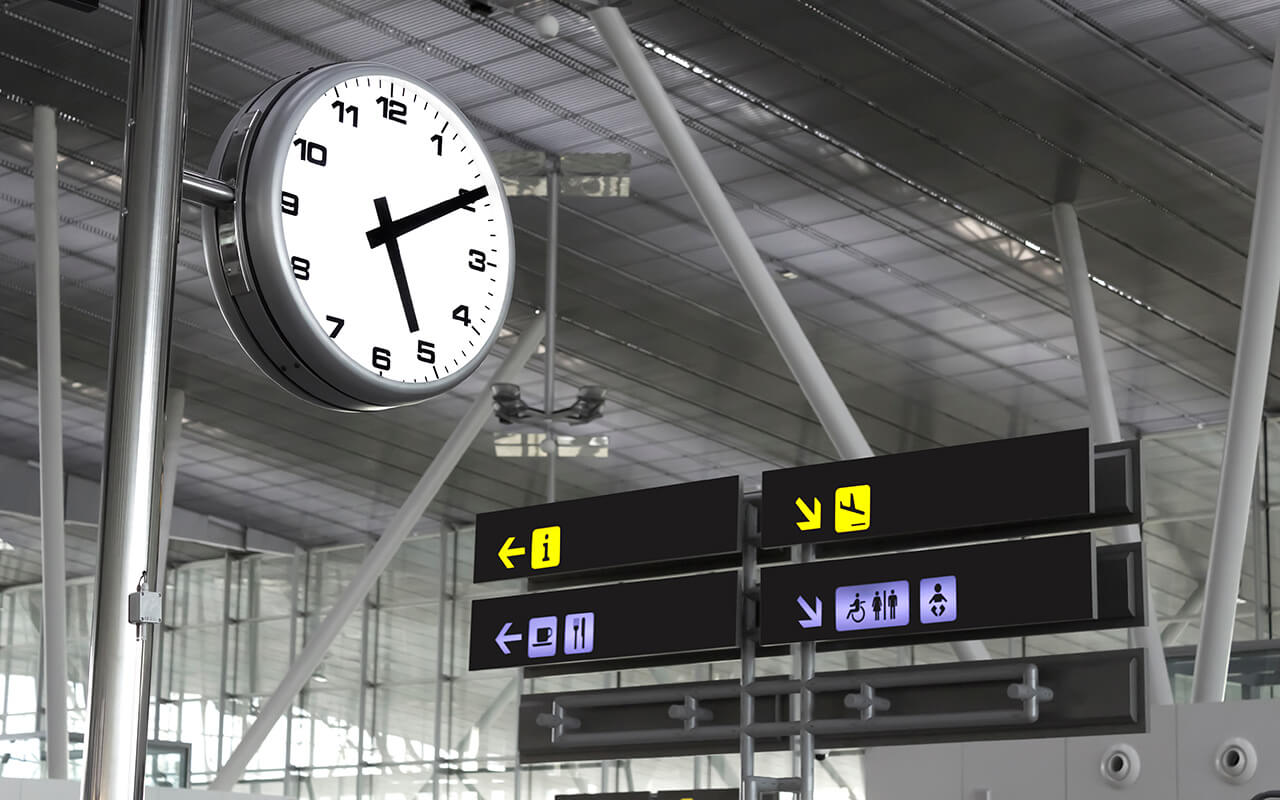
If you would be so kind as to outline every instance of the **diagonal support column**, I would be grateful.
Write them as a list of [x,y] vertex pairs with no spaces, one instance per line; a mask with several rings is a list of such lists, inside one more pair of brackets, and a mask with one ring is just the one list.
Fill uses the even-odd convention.
[[1241,572],[1252,498],[1275,325],[1277,300],[1280,295],[1280,227],[1276,223],[1280,210],[1280,164],[1276,151],[1276,137],[1280,129],[1280,59],[1273,66],[1246,272],[1224,452],[1205,587],[1205,597],[1192,688],[1193,702],[1221,702],[1224,698]]
[[544,336],[546,314],[531,322],[485,388],[481,391],[408,496],[328,614],[311,635],[274,692],[262,703],[258,716],[208,787],[215,791],[231,791],[250,761],[295,697],[312,675],[347,621],[392,561],[401,546],[491,415],[493,383],[513,382],[535,351]]
[[[1088,402],[1094,442],[1103,444],[1121,441],[1121,435],[1100,329],[1077,216],[1074,207],[1066,202],[1053,205],[1052,213],[1059,254],[1062,260],[1064,285],[1067,292]],[[1155,618],[1148,569],[1143,569],[1148,625],[1129,630],[1130,645],[1144,648],[1146,655],[1146,677],[1152,703],[1171,706],[1174,702],[1162,642]],[[1137,525],[1115,527],[1115,538],[1118,543],[1141,543],[1141,535]]]
[[[866,458],[874,454],[853,416],[755,248],[658,79],[651,68],[620,12],[614,7],[600,7],[588,13],[664,145],[680,177],[805,396],[842,459]],[[989,658],[985,646],[977,642],[961,642],[953,644],[959,658]]]
[[61,380],[60,270],[58,231],[57,139],[55,110],[44,105],[34,109],[34,172],[37,262],[37,338],[42,548],[42,591],[43,609],[41,627],[45,657],[45,717],[48,779],[66,779],[68,769],[66,623],[66,565]]

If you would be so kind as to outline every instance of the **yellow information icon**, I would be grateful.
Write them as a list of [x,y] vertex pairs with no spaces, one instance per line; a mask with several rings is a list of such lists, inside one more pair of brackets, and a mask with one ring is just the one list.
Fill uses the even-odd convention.
[[531,544],[530,565],[532,569],[541,569],[554,567],[560,565],[560,538],[561,530],[560,525],[533,529]]
[[856,485],[837,488],[835,496],[834,532],[839,533],[855,532],[868,529],[871,522],[871,485]]

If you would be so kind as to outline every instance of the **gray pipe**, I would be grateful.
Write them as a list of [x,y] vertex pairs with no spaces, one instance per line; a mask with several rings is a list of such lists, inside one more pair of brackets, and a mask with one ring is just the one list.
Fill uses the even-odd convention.
[[43,616],[41,628],[45,654],[44,672],[47,778],[66,779],[68,770],[66,620],[66,566],[61,381],[60,264],[58,232],[57,138],[55,110],[44,105],[34,108],[34,155],[33,168],[35,188],[37,308],[37,340],[42,549],[42,588]]

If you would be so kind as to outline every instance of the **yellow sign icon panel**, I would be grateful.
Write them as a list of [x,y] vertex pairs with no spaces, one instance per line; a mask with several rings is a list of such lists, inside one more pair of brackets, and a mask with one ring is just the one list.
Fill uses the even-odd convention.
[[854,532],[868,529],[871,521],[871,485],[856,485],[837,488],[835,495],[834,531],[838,533]]
[[560,564],[560,540],[561,529],[559,525],[535,529],[532,534],[530,565],[532,569],[541,569],[555,567]]

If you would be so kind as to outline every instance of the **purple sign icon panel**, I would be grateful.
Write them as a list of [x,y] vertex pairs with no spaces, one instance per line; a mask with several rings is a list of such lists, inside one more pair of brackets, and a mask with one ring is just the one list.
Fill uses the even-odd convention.
[[564,654],[570,654],[590,653],[594,648],[594,612],[583,612],[583,613],[567,614],[565,618],[564,629]]
[[558,619],[555,615],[554,616],[536,617],[529,620],[527,640],[527,652],[529,658],[542,658],[556,655],[557,647],[557,637]]
[[910,585],[908,581],[888,582],[837,587],[835,597],[835,626],[837,631],[850,631],[907,625],[911,621],[910,602]]
[[919,595],[920,621],[925,624],[949,622],[957,619],[957,594],[956,577],[952,575],[921,579],[919,587]]

